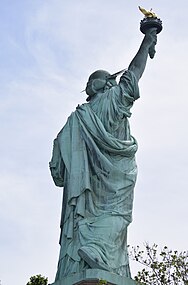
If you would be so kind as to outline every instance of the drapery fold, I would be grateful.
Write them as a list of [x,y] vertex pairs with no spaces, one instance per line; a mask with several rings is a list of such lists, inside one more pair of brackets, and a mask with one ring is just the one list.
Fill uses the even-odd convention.
[[[90,102],[77,107],[76,111],[72,113],[67,122],[54,141],[53,155],[50,164],[52,176],[56,185],[64,188],[61,224],[61,232],[60,243],[61,247],[56,281],[67,275],[74,272],[80,272],[83,268],[92,268],[92,255],[98,260],[97,266],[102,269],[111,271],[122,275],[129,276],[129,266],[127,252],[127,227],[132,220],[132,210],[135,181],[136,183],[137,169],[135,159],[135,154],[137,150],[137,142],[130,134],[129,122],[127,118],[131,115],[130,110],[134,102],[139,96],[138,86],[134,75],[130,72],[126,72],[121,78],[119,84],[101,94],[97,94]],[[83,259],[81,254],[78,254],[79,250],[86,255],[91,256],[89,261]]]

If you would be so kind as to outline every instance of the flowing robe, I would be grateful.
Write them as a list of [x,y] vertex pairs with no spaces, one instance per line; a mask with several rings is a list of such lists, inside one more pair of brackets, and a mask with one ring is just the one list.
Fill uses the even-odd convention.
[[[126,71],[121,77],[118,85],[95,95],[90,102],[77,107],[76,111],[71,114],[67,122],[54,141],[53,155],[50,164],[50,168],[53,179],[57,186],[64,187],[61,222],[60,251],[56,281],[67,275],[89,268],[101,268],[130,278],[129,263],[127,253],[127,228],[132,219],[133,194],[137,173],[137,169],[135,159],[135,154],[137,150],[137,141],[131,136],[128,119],[131,115],[130,110],[135,100],[139,98],[139,91],[136,78],[131,71]],[[79,252],[87,253],[87,257],[91,255],[91,260],[83,257]]]

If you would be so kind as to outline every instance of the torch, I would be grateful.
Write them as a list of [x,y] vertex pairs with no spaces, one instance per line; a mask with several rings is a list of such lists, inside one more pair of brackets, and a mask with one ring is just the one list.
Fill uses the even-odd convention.
[[[152,8],[150,11],[146,10],[143,8],[139,6],[139,9],[145,16],[143,20],[141,20],[140,25],[140,30],[144,35],[149,29],[154,28],[156,28],[156,32],[157,34],[161,32],[162,28],[162,22],[152,10]],[[155,45],[152,45],[149,50],[149,54],[150,58],[153,58],[155,53]]]

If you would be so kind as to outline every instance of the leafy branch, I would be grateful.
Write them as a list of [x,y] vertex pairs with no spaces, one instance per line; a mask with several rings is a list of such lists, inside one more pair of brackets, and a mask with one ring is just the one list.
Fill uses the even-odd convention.
[[131,259],[136,261],[145,267],[140,271],[139,270],[136,277],[135,275],[135,279],[139,284],[150,285],[184,285],[188,285],[188,252],[186,251],[181,252],[169,250],[167,246],[165,246],[160,250],[156,244],[153,244],[151,247],[148,243],[144,243],[144,251],[139,246],[133,247],[129,250],[129,255]]

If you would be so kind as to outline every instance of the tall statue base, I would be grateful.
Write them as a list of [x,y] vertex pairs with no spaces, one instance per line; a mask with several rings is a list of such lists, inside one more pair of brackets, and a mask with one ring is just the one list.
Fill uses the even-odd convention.
[[105,285],[136,285],[135,281],[129,278],[125,277],[106,271],[98,269],[88,269],[78,273],[72,274],[63,278],[59,281],[57,281],[49,285],[97,285],[101,284],[102,285],[102,282],[99,282],[103,280],[107,282]]

